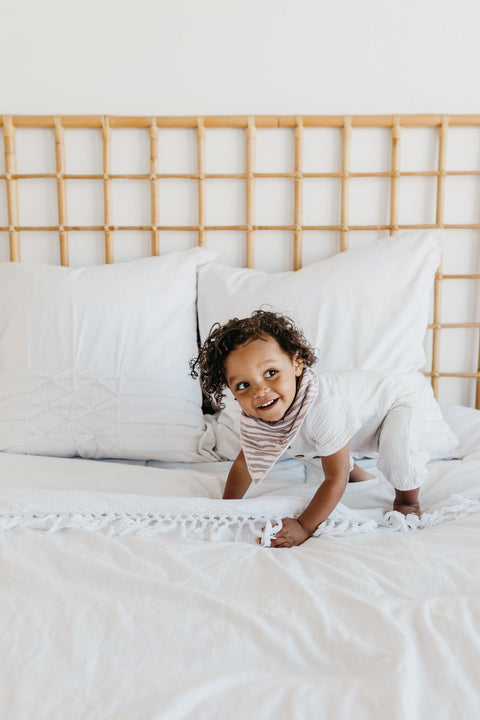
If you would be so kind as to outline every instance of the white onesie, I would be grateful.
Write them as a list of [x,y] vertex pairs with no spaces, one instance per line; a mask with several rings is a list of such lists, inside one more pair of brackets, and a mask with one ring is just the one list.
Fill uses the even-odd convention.
[[315,467],[322,458],[338,451],[348,443],[350,451],[369,454],[378,451],[378,468],[397,490],[408,490],[420,487],[427,473],[426,466],[429,458],[428,454],[420,449],[423,409],[425,398],[408,376],[394,377],[368,371],[345,371],[336,373],[326,373],[318,376],[319,386],[318,395],[309,410],[299,431],[285,452],[283,456],[301,458],[307,465]]

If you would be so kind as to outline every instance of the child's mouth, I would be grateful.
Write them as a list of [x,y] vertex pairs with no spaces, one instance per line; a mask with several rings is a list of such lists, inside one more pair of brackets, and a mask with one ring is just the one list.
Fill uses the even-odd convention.
[[280,399],[278,397],[265,403],[257,407],[257,410],[268,410],[275,406],[276,402]]

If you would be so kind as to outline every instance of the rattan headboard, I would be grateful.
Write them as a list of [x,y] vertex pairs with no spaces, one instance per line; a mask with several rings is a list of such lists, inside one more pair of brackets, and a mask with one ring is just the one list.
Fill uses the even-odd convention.
[[[454,223],[447,223],[445,216],[445,191],[447,179],[455,177],[480,179],[480,160],[467,169],[449,168],[447,161],[447,140],[453,129],[480,130],[480,115],[286,116],[161,117],[67,116],[7,116],[0,119],[4,139],[5,157],[4,172],[0,172],[0,195],[4,183],[6,216],[4,223],[0,212],[0,234],[8,235],[10,260],[19,261],[22,255],[22,237],[35,230],[57,233],[60,264],[69,265],[69,243],[75,233],[88,231],[103,232],[106,263],[114,262],[114,235],[126,231],[137,231],[149,234],[152,255],[162,252],[162,232],[195,231],[197,245],[207,245],[210,233],[237,231],[244,235],[244,265],[254,268],[256,237],[263,231],[285,231],[291,234],[292,270],[302,266],[302,244],[305,233],[334,234],[338,237],[337,251],[348,250],[353,233],[370,231],[387,235],[408,228],[441,228],[457,232],[471,231],[480,237],[480,217],[471,208],[462,222],[456,214]],[[462,397],[463,402],[472,402],[474,394],[476,407],[480,407],[479,303],[477,288],[474,292],[475,316],[456,322],[442,322],[442,287],[457,280],[471,284],[480,279],[477,251],[467,271],[448,273],[440,266],[435,280],[433,314],[429,329],[431,340],[428,374],[437,397],[441,378],[460,378],[469,383],[469,389]],[[20,221],[19,181],[45,178],[56,183],[58,219],[54,225],[24,225]],[[111,132],[121,128],[140,128],[149,134],[149,170],[141,173],[118,173],[111,170]],[[24,128],[50,128],[54,137],[55,172],[17,172],[16,131]],[[166,179],[187,179],[196,183],[197,221],[190,224],[162,224],[157,184]],[[112,207],[112,182],[120,179],[148,181],[150,191],[150,223],[125,225],[116,223]],[[206,135],[209,129],[235,128],[244,134],[244,166],[241,172],[209,172],[206,163]],[[355,223],[350,213],[351,183],[379,177],[389,185],[387,221],[377,224]],[[241,180],[244,184],[244,221],[211,225],[207,221],[207,183],[211,180]],[[288,179],[292,186],[291,221],[283,224],[258,224],[255,209],[255,185],[263,179]],[[196,169],[188,172],[159,172],[158,135],[168,128],[190,129],[195,135]],[[94,173],[67,172],[64,131],[79,128],[101,131],[102,172]],[[103,222],[96,224],[70,224],[67,203],[67,182],[72,181],[100,181],[103,186]],[[400,184],[403,178],[431,178],[435,185],[434,217],[430,223],[401,223]],[[351,163],[351,139],[355,129],[382,129],[389,134],[389,167],[365,171],[355,170]],[[256,138],[263,129],[286,129],[292,136],[292,167],[285,171],[259,172],[256,162]],[[335,181],[339,186],[338,213],[334,222],[313,224],[306,221],[303,210],[305,184],[313,179]],[[430,129],[436,136],[436,166],[428,169],[404,169],[401,163],[402,132],[412,128]],[[305,132],[320,128],[335,129],[339,136],[339,166],[323,171],[306,170]],[[461,362],[472,366],[441,369],[441,345],[449,344],[448,330],[468,330],[467,349]]]

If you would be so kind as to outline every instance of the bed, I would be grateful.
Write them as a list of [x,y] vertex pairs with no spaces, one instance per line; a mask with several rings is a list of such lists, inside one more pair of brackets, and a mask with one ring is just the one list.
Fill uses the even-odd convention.
[[[1,717],[11,720],[100,719],[279,718],[477,718],[480,705],[480,448],[478,188],[480,173],[480,116],[370,116],[103,117],[95,116],[4,116],[0,121],[4,166],[0,165],[0,530]],[[319,370],[361,368],[414,376],[425,402],[424,442],[430,456],[420,518],[391,512],[393,491],[376,467],[376,455],[356,458],[375,478],[348,486],[340,505],[303,545],[289,549],[268,547],[284,516],[299,514],[320,481],[297,459],[280,460],[265,480],[240,500],[220,500],[228,470],[239,448],[238,411],[229,397],[222,412],[204,405],[198,383],[189,374],[189,362],[213,322],[247,314],[264,304],[294,316],[319,351]]]

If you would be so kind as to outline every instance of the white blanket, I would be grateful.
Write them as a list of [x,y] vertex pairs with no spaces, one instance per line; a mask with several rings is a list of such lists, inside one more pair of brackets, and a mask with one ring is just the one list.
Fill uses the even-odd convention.
[[[334,529],[289,550],[260,547],[255,540],[264,522],[271,521],[302,506],[314,489],[283,469],[277,481],[256,489],[264,494],[227,504],[219,500],[227,465],[184,471],[86,461],[0,455],[0,507],[5,529],[0,534],[0,717],[9,720],[211,720],[215,718],[277,720],[409,718],[477,720],[480,703],[480,512],[476,512],[480,488],[480,462],[471,451],[470,459],[432,463],[422,501],[429,516],[441,513],[445,521],[417,532],[392,532],[396,527],[388,514],[394,492],[382,478],[347,488]],[[189,517],[208,519],[197,537]],[[206,541],[215,525],[217,542]],[[446,522],[446,508],[457,517]],[[65,523],[73,529],[58,530]],[[224,521],[235,518],[237,526]]]
[[[191,467],[166,469],[131,465],[112,464],[86,460],[24,456],[2,453],[0,457],[0,532],[20,527],[51,532],[67,529],[107,530],[109,534],[126,534],[157,535],[180,528],[183,535],[199,539],[257,541],[268,547],[281,525],[282,517],[299,515],[316,490],[315,486],[303,483],[280,484],[273,479],[252,490],[246,499],[225,501],[220,499],[228,467],[222,463],[223,474],[211,463],[196,471]],[[329,518],[319,526],[314,536],[324,534],[343,535],[380,529],[399,530],[424,529],[480,510],[480,485],[451,461],[446,476],[444,464],[432,463],[427,482],[422,490],[422,517],[405,516],[391,510],[393,493],[391,487],[380,474],[373,480],[348,486],[343,499]]]

